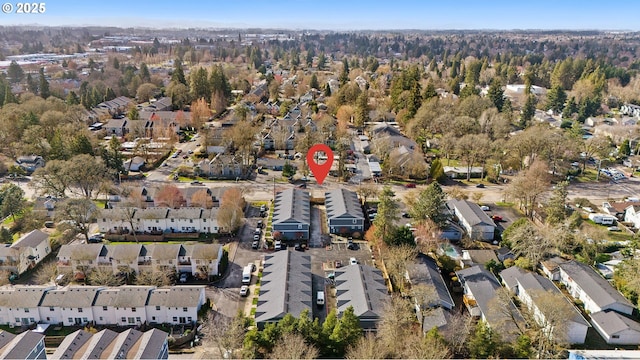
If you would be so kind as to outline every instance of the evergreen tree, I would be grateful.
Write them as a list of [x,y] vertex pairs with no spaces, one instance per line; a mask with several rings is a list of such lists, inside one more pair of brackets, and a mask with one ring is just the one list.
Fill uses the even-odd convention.
[[118,69],[120,68],[120,64],[118,59],[119,58],[115,57],[113,59],[113,65],[114,69]]
[[562,114],[562,118],[567,119],[571,118],[573,114],[577,112],[577,105],[575,99],[575,97],[571,97],[571,98],[567,103],[563,110]]
[[331,90],[331,89],[328,83],[326,85],[325,83],[324,90],[324,96],[326,97],[330,97],[332,95]]
[[368,103],[368,95],[367,91],[363,91],[358,97],[356,103],[355,113],[354,120],[354,126],[359,128],[364,127],[366,122],[370,121]]
[[18,63],[14,60],[12,60],[7,70],[7,75],[11,83],[18,83],[23,79],[24,75],[24,73],[22,69]]
[[621,145],[620,146],[619,154],[626,156],[630,156],[631,154],[630,142],[629,139],[625,139]]
[[124,172],[123,158],[120,149],[121,145],[117,137],[113,136],[110,141],[107,148],[102,147],[101,156],[103,161],[107,168],[111,170],[114,175]]
[[139,120],[139,112],[137,108],[138,107],[133,106],[129,109],[127,117],[131,120]]
[[210,99],[211,97],[211,90],[208,78],[208,71],[204,68],[201,67],[196,70],[193,70],[190,74],[190,88],[192,95],[192,99],[201,99],[199,98]]
[[75,136],[71,145],[71,151],[74,155],[85,154],[94,155],[94,150],[90,140],[84,133],[80,133]]
[[348,59],[344,56],[342,63],[342,68],[341,72],[339,76],[339,81],[341,86],[345,85],[349,80],[349,74],[350,70],[349,68]]
[[48,159],[51,160],[69,160],[69,154],[61,136],[60,131],[55,131],[52,137],[49,141],[50,149]]
[[65,100],[66,104],[69,105],[75,105],[80,104],[80,100],[77,95],[74,91],[69,91]]
[[150,82],[151,80],[150,73],[147,65],[143,62],[140,66],[140,77],[143,82]]
[[569,182],[563,181],[556,184],[556,185],[550,198],[547,202],[545,207],[546,217],[546,223],[553,225],[562,223],[566,219],[567,215],[565,207],[568,193],[567,187]]
[[318,62],[317,66],[318,70],[322,70],[325,68],[326,64],[326,58],[324,52],[321,52],[318,58]]
[[5,94],[3,104],[4,105],[11,103],[17,103],[17,100],[13,93],[12,94],[11,88],[9,84],[6,84],[5,87],[4,92]]
[[427,100],[438,96],[435,86],[431,80],[429,80],[422,95],[422,100]]
[[528,126],[533,118],[535,114],[536,107],[536,100],[535,95],[529,94],[527,98],[526,102],[522,110],[520,122],[520,126],[524,128]]
[[397,201],[394,199],[395,194],[389,186],[385,186],[380,193],[378,197],[379,201],[378,208],[378,214],[374,220],[374,224],[376,227],[376,236],[386,242],[394,234],[396,223],[399,218],[398,214],[399,208]]
[[354,314],[354,310],[352,306],[349,306],[341,315],[339,320],[331,333],[330,338],[334,344],[334,356],[340,358],[344,357],[347,347],[356,343],[358,339],[362,336],[362,329],[358,317]]
[[418,221],[428,219],[432,220],[437,225],[440,227],[444,227],[448,219],[446,213],[442,211],[446,200],[446,195],[440,186],[437,182],[433,182],[424,189],[420,191],[417,197],[413,198],[409,201],[409,214]]
[[488,91],[487,95],[494,105],[501,112],[504,104],[504,92],[502,89],[502,84],[499,79],[499,78],[495,77],[492,81]]
[[499,354],[498,353],[500,342],[498,334],[493,331],[485,322],[481,320],[477,323],[475,332],[467,344],[472,358],[477,359],[483,359],[495,357]]
[[310,82],[309,87],[313,89],[319,90],[320,88],[316,74],[314,73],[311,78]]
[[26,83],[27,81],[27,90],[32,93],[38,95],[38,82],[30,75],[32,74],[27,74]]
[[551,109],[554,113],[558,114],[562,112],[564,108],[567,97],[566,93],[560,85],[555,85],[547,94],[547,101],[545,107],[546,111],[547,110]]
[[442,163],[440,159],[436,158],[432,162],[430,166],[429,175],[430,178],[435,180],[440,183],[443,183],[446,179]]
[[107,87],[104,99],[104,101],[108,101],[112,100],[116,98],[116,95],[114,91],[111,87]]

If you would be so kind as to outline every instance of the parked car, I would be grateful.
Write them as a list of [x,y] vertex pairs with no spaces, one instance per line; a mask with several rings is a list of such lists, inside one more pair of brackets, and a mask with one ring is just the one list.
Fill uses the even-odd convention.
[[259,247],[259,240],[254,240],[252,243],[252,249],[258,249]]
[[411,218],[411,215],[409,213],[405,212],[403,212],[402,215],[403,218]]
[[179,282],[182,283],[186,283],[188,279],[188,273],[181,273],[179,277]]
[[263,226],[263,220],[259,219],[261,220],[258,220],[257,225],[258,228],[262,228]]
[[256,266],[254,262],[250,262],[252,263],[247,264],[251,266],[252,271],[256,271]]
[[196,185],[200,186],[204,185],[203,183],[197,180],[195,180],[191,182],[191,185]]
[[304,247],[299,243],[296,243],[294,246],[294,250],[299,251],[304,251]]
[[261,205],[260,210],[262,212],[266,211],[266,205],[262,204],[264,205]]
[[502,216],[494,215],[491,217],[494,222],[502,222],[503,220]]
[[408,183],[404,185],[406,186],[404,187],[409,188],[416,188],[416,184],[414,183]]
[[490,207],[485,205],[481,206],[480,205],[481,210],[486,211],[490,211]]
[[240,289],[240,296],[244,297],[248,296],[249,292],[249,286],[246,285],[242,285]]
[[260,235],[254,235],[253,237],[253,241],[259,241],[260,239]]
[[275,250],[281,250],[282,246],[282,242],[280,240],[276,240],[274,246]]
[[607,231],[614,232],[618,232],[622,230],[618,227],[616,226],[612,226],[607,228],[609,230]]
[[485,188],[485,185],[481,183],[479,184],[478,185],[477,183],[476,188]]
[[357,259],[355,257],[351,257],[349,261],[349,264],[352,265],[357,265],[358,263]]

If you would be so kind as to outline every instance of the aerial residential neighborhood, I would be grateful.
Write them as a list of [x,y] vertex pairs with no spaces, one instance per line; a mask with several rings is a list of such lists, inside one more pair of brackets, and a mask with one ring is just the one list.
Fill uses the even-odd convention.
[[391,6],[356,2],[311,4],[212,2],[152,5],[116,0],[110,5],[84,7],[67,3],[4,3],[0,48],[0,275],[0,359],[125,358],[130,359],[297,358],[539,358],[600,359],[640,358],[640,123],[640,28],[620,12],[634,14],[634,5],[608,4],[513,4],[513,16],[504,16],[495,5],[399,2]]

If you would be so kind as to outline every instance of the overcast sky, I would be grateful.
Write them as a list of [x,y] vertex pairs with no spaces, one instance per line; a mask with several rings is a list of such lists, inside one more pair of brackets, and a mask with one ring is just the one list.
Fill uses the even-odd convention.
[[628,1],[624,0],[604,1],[539,0],[529,1],[513,0],[509,1],[497,0],[482,1],[474,0],[394,0],[390,1],[366,0],[203,0],[155,1],[139,0],[75,1],[45,0],[46,10],[44,14],[15,14],[0,14],[0,25],[30,24],[53,25],[57,26],[98,25],[128,27],[148,27],[263,28],[304,29],[330,30],[428,29],[557,29],[640,30],[640,23],[636,17],[640,9],[640,0]]

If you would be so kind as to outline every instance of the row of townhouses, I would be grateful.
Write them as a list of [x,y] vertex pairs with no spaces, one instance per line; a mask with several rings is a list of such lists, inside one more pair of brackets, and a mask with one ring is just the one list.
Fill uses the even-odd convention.
[[197,320],[198,312],[206,302],[204,286],[175,286],[167,288],[157,288],[153,286],[131,286],[111,287],[89,286],[70,286],[63,288],[52,286],[16,286],[0,289],[0,324],[12,326],[21,326],[39,323],[69,326],[75,326],[87,324],[129,326],[147,323],[168,324],[192,324]]
[[196,233],[217,233],[221,230],[218,225],[217,218],[218,208],[207,209],[196,207],[184,207],[175,209],[167,207],[133,208],[123,207],[119,208],[105,209],[101,210],[97,220],[100,232],[107,233],[129,233],[133,231],[140,232]]
[[59,273],[67,273],[84,274],[92,269],[100,268],[107,269],[115,274],[145,271],[155,271],[172,270],[179,273],[187,273],[198,278],[206,279],[212,276],[218,275],[220,261],[224,251],[220,244],[162,244],[117,244],[113,245],[93,244],[73,244],[61,246],[57,258],[57,265]]

